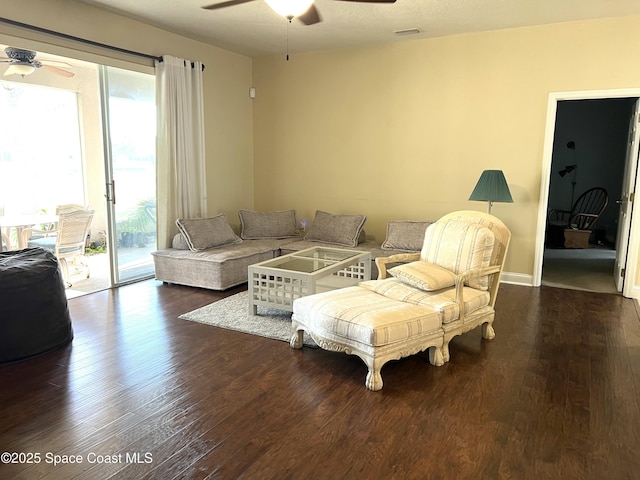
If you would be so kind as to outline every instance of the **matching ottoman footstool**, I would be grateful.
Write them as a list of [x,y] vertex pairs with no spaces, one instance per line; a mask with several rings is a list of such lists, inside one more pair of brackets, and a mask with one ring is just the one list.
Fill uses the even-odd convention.
[[408,356],[429,349],[429,359],[431,364],[438,366],[444,365],[443,351],[444,337],[441,313],[433,308],[404,302],[385,297],[363,287],[356,286],[299,298],[294,301],[292,318],[293,332],[290,344],[292,348],[302,348],[303,332],[307,332],[322,349],[356,355],[364,361],[368,368],[365,384],[367,388],[374,391],[382,389],[383,383],[380,371],[386,362]]

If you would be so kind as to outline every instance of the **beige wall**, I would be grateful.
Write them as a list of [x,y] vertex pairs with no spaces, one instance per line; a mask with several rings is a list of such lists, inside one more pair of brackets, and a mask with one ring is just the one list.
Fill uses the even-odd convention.
[[[203,62],[206,67],[204,74],[207,176],[209,213],[226,212],[232,222],[238,223],[236,209],[253,207],[253,160],[252,103],[248,96],[252,75],[251,59],[105,11],[71,0],[0,0],[0,8],[3,17],[94,41],[156,56],[167,54]],[[45,45],[50,53],[64,55],[119,67],[135,68],[135,63],[151,66],[150,61],[111,52],[79,43],[10,26],[0,23],[0,35],[24,40],[20,46],[31,48]]]
[[515,204],[494,204],[493,213],[503,219],[513,231],[512,244],[505,271],[532,275],[548,96],[550,92],[640,87],[640,66],[628,54],[640,50],[640,17],[628,17],[411,41],[374,49],[337,51],[294,55],[288,63],[280,55],[254,60],[254,85],[258,91],[254,106],[255,186],[255,207],[262,210],[296,208],[301,218],[311,219],[316,208],[336,213],[364,213],[369,217],[365,226],[367,233],[382,241],[387,219],[434,219],[454,209],[486,209],[484,204],[467,200],[483,168],[504,170]]

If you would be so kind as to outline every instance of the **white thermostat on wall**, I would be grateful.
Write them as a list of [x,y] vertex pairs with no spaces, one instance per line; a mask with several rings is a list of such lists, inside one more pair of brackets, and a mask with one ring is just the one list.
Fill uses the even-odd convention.
[[256,89],[253,87],[252,86],[249,90],[249,97],[253,99],[257,98],[256,97]]

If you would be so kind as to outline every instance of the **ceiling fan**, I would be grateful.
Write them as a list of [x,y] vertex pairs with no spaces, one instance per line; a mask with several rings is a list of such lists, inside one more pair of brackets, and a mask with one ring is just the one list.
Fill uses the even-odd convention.
[[[312,0],[264,0],[275,12],[291,21],[293,18],[297,18],[306,25],[312,25],[320,22],[321,18]],[[239,5],[257,0],[228,0],[213,4],[201,7],[208,10],[214,10]],[[362,3],[383,3],[388,4],[395,3],[397,0],[334,0],[337,1],[344,1]]]
[[0,63],[8,63],[9,65],[4,74],[5,75],[17,74],[23,77],[32,73],[37,69],[41,68],[56,74],[67,77],[73,77],[74,73],[57,67],[56,65],[66,67],[72,68],[72,65],[64,62],[52,61],[42,61],[34,60],[38,52],[12,47],[8,47],[4,49],[8,58],[0,58]]

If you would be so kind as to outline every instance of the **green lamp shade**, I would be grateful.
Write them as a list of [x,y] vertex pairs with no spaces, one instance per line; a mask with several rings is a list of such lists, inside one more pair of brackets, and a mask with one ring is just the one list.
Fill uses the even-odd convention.
[[510,191],[503,173],[501,170],[485,170],[482,173],[469,199],[469,200],[495,202],[504,202],[513,203],[513,200]]

